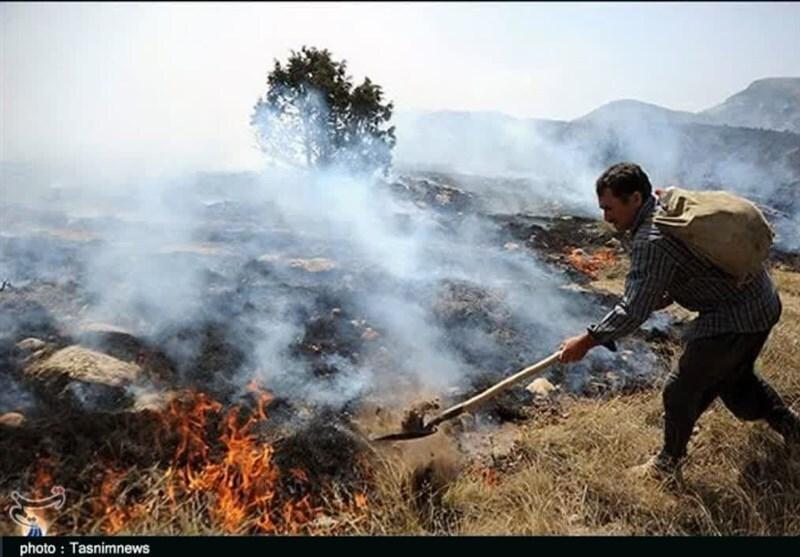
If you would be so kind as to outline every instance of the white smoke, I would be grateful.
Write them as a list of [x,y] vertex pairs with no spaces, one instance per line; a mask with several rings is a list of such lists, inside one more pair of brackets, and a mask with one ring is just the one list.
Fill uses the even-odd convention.
[[[383,398],[394,396],[393,385],[406,384],[421,390],[437,392],[460,385],[476,374],[508,371],[504,369],[480,369],[466,360],[457,345],[466,345],[478,353],[502,353],[498,341],[476,327],[455,333],[438,321],[432,307],[447,281],[461,281],[482,290],[502,293],[502,304],[509,309],[510,318],[542,345],[529,347],[519,362],[505,362],[503,367],[513,367],[555,348],[561,337],[578,332],[592,319],[591,309],[572,299],[558,287],[563,277],[549,271],[529,253],[503,250],[496,226],[475,215],[442,223],[432,211],[395,197],[372,181],[333,171],[321,173],[302,173],[283,170],[263,175],[263,187],[270,200],[270,211],[262,216],[266,222],[280,222],[298,241],[268,255],[271,262],[299,258],[328,258],[345,273],[367,273],[376,278],[362,290],[352,291],[353,304],[381,334],[381,344],[388,352],[378,368],[375,357],[360,365],[332,356],[326,362],[337,367],[339,373],[324,382],[324,389],[287,351],[288,344],[302,335],[304,323],[293,320],[291,307],[296,301],[282,300],[270,318],[258,321],[262,339],[257,344],[255,362],[258,378],[268,385],[278,385],[305,400],[343,403],[369,391]],[[269,276],[282,280],[279,268]]]
[[194,230],[197,225],[191,208],[166,203],[165,193],[170,182],[145,183],[128,188],[125,206],[114,215],[115,221],[102,229],[100,242],[86,262],[85,286],[94,296],[95,302],[85,316],[88,320],[106,322],[128,328],[141,334],[148,334],[173,324],[193,320],[202,298],[201,261],[187,249],[192,243]]
[[[48,201],[48,208],[66,216],[52,227],[84,226],[93,236],[80,278],[87,303],[76,320],[106,322],[152,338],[208,320],[219,322],[228,341],[246,353],[235,380],[243,385],[253,378],[285,397],[314,404],[341,405],[368,395],[391,401],[404,386],[437,393],[466,385],[479,374],[508,372],[552,352],[564,337],[581,333],[602,311],[560,287],[566,279],[525,250],[504,250],[505,234],[494,222],[468,210],[439,213],[435,208],[397,196],[375,180],[332,168],[320,172],[273,167],[248,177],[219,175],[215,181],[142,178],[112,191],[73,181],[56,191],[44,186],[38,199],[17,194],[5,207]],[[780,179],[774,167],[756,164],[757,157],[729,158],[692,153],[684,129],[633,120],[613,129],[588,122],[565,128],[562,123],[517,120],[489,115],[458,115],[430,121],[421,117],[399,122],[397,157],[401,165],[444,169],[473,176],[464,182],[479,199],[482,212],[546,212],[558,207],[565,212],[597,216],[593,181],[611,157],[640,161],[656,185],[688,180],[734,184],[741,192],[764,192],[755,186]],[[376,340],[363,342],[364,354],[325,353],[317,363],[337,371],[320,378],[296,351],[315,312],[327,311],[319,284],[345,307],[346,319],[366,321],[354,335],[369,325]],[[454,325],[441,317],[452,284],[481,299],[513,336],[509,344],[479,321],[485,316],[468,314]],[[192,363],[202,341],[173,341],[168,355]],[[35,277],[48,276],[46,252],[25,271]],[[294,262],[324,261],[304,276]],[[264,270],[257,280],[247,274],[252,266]],[[596,349],[591,358],[607,359],[612,356]],[[22,223],[13,233],[20,236],[30,233]]]

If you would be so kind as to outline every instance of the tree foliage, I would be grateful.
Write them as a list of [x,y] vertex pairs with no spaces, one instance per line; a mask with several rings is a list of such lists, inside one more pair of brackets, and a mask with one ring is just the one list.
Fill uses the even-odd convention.
[[299,52],[293,50],[285,65],[276,59],[267,79],[268,88],[265,95],[257,101],[251,119],[261,149],[272,159],[286,164],[316,168],[342,166],[353,172],[371,173],[376,170],[387,171],[391,163],[391,151],[395,144],[394,126],[389,126],[393,108],[393,102],[385,102],[382,88],[367,77],[360,85],[353,86],[352,77],[346,74],[346,61],[335,61],[328,50],[303,46]]

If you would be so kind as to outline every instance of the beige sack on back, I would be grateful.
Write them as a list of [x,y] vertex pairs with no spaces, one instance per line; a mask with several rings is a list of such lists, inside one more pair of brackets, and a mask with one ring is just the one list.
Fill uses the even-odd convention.
[[678,188],[668,188],[659,194],[660,205],[654,214],[653,221],[664,232],[684,242],[691,250],[731,275],[740,283],[746,282],[752,275],[761,270],[768,257],[774,237],[774,231],[761,212],[754,204],[747,200],[724,191],[695,191]]

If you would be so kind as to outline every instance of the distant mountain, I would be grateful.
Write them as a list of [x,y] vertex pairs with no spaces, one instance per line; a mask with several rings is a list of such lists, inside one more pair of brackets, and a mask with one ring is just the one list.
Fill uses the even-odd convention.
[[672,110],[648,103],[627,99],[608,103],[573,121],[584,123],[589,122],[597,124],[613,124],[633,122],[644,122],[660,124],[678,125],[694,123],[711,123],[711,119],[707,116],[689,112]]
[[744,90],[731,96],[722,103],[699,113],[717,124],[788,131],[800,134],[800,78],[783,77],[761,79],[753,82]]

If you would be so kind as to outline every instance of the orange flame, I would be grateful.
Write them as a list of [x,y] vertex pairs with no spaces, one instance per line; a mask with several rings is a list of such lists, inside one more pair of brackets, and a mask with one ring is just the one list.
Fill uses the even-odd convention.
[[617,259],[614,250],[607,248],[600,248],[592,254],[586,253],[583,249],[576,248],[569,251],[566,255],[569,262],[574,268],[588,276],[594,280],[598,279],[598,273],[604,269],[616,263]]
[[101,516],[100,524],[103,531],[107,534],[115,534],[121,531],[130,520],[140,517],[144,514],[144,508],[140,505],[135,504],[130,506],[126,506],[120,496],[122,491],[122,485],[128,474],[128,470],[116,468],[113,463],[105,465],[104,474],[92,504],[95,516]]
[[481,472],[482,479],[486,486],[493,487],[497,485],[499,480],[496,469],[491,468],[484,468]]
[[[174,502],[178,493],[193,494],[213,494],[213,501],[209,507],[210,518],[230,534],[240,532],[249,517],[261,517],[254,523],[258,529],[266,533],[299,532],[304,524],[315,518],[321,510],[311,504],[309,493],[296,501],[279,492],[279,485],[283,476],[273,461],[274,450],[271,445],[261,442],[253,431],[254,427],[267,418],[266,407],[274,397],[251,382],[251,390],[259,393],[257,408],[253,415],[245,420],[241,419],[239,407],[234,407],[220,417],[221,405],[201,393],[195,394],[188,405],[176,403],[169,408],[166,420],[168,426],[177,423],[180,440],[173,462],[168,473],[172,480],[168,483],[167,496]],[[221,419],[218,428],[222,430],[217,439],[209,439],[209,418],[212,414]],[[305,471],[291,468],[289,475],[302,485],[308,485],[308,477]],[[215,442],[220,445],[213,456],[211,444]]]
[[[323,511],[321,492],[326,486],[313,484],[306,469],[292,468],[282,471],[274,461],[275,448],[259,436],[259,428],[267,418],[267,407],[274,397],[253,382],[251,391],[258,394],[255,407],[247,413],[237,406],[224,410],[222,404],[205,394],[196,392],[172,401],[163,412],[157,414],[154,448],[170,447],[166,470],[158,482],[161,499],[153,499],[151,489],[146,505],[141,502],[141,489],[133,489],[136,467],[110,459],[101,465],[101,473],[89,498],[91,511],[99,528],[106,534],[115,534],[124,530],[132,521],[148,515],[155,501],[165,502],[173,512],[188,500],[199,498],[209,525],[230,533],[262,533],[293,534],[308,532]],[[40,459],[35,470],[35,484],[42,493],[51,487],[56,462],[52,459]],[[356,515],[365,513],[368,507],[366,494],[356,493],[349,502],[331,503],[337,511]]]
[[354,503],[356,508],[360,510],[366,510],[368,506],[368,500],[366,494],[362,493],[356,493],[354,496]]

